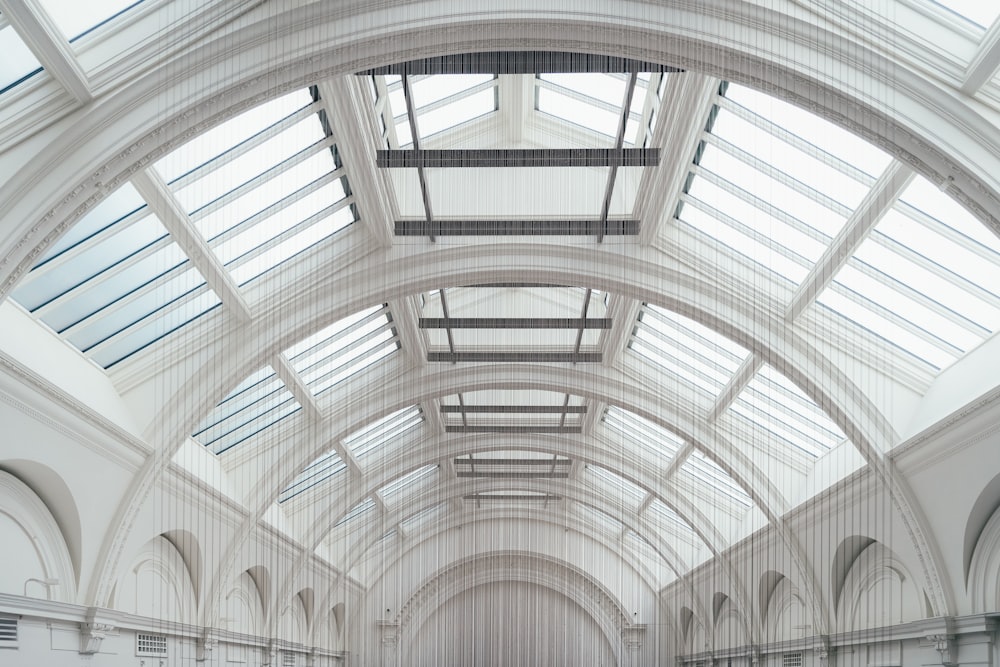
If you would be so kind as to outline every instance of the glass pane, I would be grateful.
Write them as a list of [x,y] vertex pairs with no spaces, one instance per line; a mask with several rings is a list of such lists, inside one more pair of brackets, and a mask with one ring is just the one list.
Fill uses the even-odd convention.
[[0,30],[0,53],[4,54],[0,61],[0,94],[8,91],[37,73],[41,72],[42,68],[38,60],[16,32],[12,26],[6,26]]
[[41,0],[41,4],[65,37],[72,41],[97,27],[106,23],[116,18],[130,9],[141,4],[142,0],[90,0],[86,2],[76,2],[72,0]]
[[381,306],[366,310],[338,321],[288,349],[285,353],[291,364],[314,395],[318,395],[341,381],[389,355],[398,348],[387,308]]
[[345,446],[359,459],[369,452],[373,451],[397,438],[410,430],[418,427],[424,420],[421,410],[416,406],[410,406],[391,414],[369,425],[355,433],[347,437],[344,441]]
[[191,436],[217,454],[245,441],[298,411],[300,406],[271,368],[265,367],[249,377],[221,401]]
[[279,496],[279,502],[286,501],[325,481],[333,478],[346,469],[346,465],[335,452],[331,451],[315,460],[300,473],[296,478]]

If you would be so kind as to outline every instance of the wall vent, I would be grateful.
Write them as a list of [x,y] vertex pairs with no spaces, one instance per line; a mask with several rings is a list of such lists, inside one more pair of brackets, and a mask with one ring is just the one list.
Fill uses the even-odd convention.
[[17,646],[18,638],[18,619],[13,617],[0,617],[0,646],[7,647]]
[[136,654],[139,656],[167,656],[167,637],[162,635],[145,634],[141,633],[136,635]]
[[782,655],[782,667],[802,667],[803,663],[803,655],[800,651],[796,653],[787,653]]
[[282,655],[282,667],[295,667],[296,663],[296,658],[295,653],[286,651]]

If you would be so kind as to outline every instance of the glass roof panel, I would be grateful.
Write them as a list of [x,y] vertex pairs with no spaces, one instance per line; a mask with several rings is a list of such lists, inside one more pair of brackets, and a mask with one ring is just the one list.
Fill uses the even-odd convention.
[[882,173],[889,164],[891,157],[873,145],[854,134],[812,113],[764,93],[730,82],[726,88],[725,97],[758,116],[769,121],[772,125],[808,142],[819,150],[874,177]]
[[417,121],[421,139],[429,138],[434,135],[490,113],[497,109],[497,92],[495,88],[489,88],[471,95],[462,97],[441,105],[434,105],[433,109],[425,110],[417,109]]
[[658,425],[630,412],[612,406],[606,410],[603,420],[603,424],[618,437],[626,439],[630,446],[636,446],[646,450],[661,468],[665,468],[684,444],[680,438]]
[[584,480],[586,484],[595,488],[604,497],[619,501],[630,510],[636,511],[647,493],[640,487],[611,471],[599,466],[587,464],[585,468]]
[[980,0],[926,0],[931,4],[941,7],[973,23],[982,28],[989,28],[1000,14],[1000,7],[993,3]]
[[[468,220],[487,220],[549,217],[555,219],[580,218],[595,219],[600,213],[608,175],[608,167],[524,167],[499,169],[466,167],[461,169],[425,168],[428,191],[435,217]],[[424,217],[425,213],[415,169],[401,168],[389,170],[401,217]],[[622,211],[634,195],[624,190],[618,193],[614,211]]]
[[96,28],[116,19],[129,10],[141,4],[143,0],[90,0],[86,2],[74,2],[70,0],[40,0],[45,12],[50,16],[64,36],[72,42]]
[[376,506],[375,500],[369,496],[363,500],[351,510],[335,524],[334,528],[338,528],[348,523],[354,522],[362,517],[367,518],[371,516]]
[[284,502],[322,483],[335,477],[348,467],[335,451],[331,451],[321,456],[307,466],[279,496],[279,502]]
[[[760,427],[774,444],[790,446],[811,457],[818,457],[847,438],[820,408],[786,377],[765,363],[730,406],[730,411]],[[746,437],[751,440],[756,436],[749,432]]]
[[655,519],[659,524],[668,526],[672,530],[680,532],[695,540],[699,539],[688,523],[683,519],[672,509],[658,498],[654,498],[649,504],[647,512],[647,516]]
[[35,267],[14,293],[14,298],[43,322],[105,369],[115,364],[219,305],[220,301],[167,233],[160,221],[143,206],[133,209],[140,200],[130,185],[104,202],[80,222],[79,228]]
[[717,396],[729,381],[748,353],[745,349],[721,335],[688,318],[646,303],[640,313],[630,346],[633,350],[672,375],[702,389],[712,396]]
[[409,497],[415,489],[425,487],[436,477],[439,466],[435,463],[414,470],[382,487],[379,492],[385,502],[401,502],[406,499],[396,497],[405,491]]
[[177,198],[222,263],[228,267],[237,283],[242,285],[302,251],[326,239],[358,218],[347,184],[335,156],[335,150],[308,91],[297,91],[247,112],[192,141],[159,162],[155,167],[171,184]]
[[[7,92],[43,70],[40,63],[12,26],[7,25],[0,28],[0,51],[4,56],[0,61],[0,95]],[[3,18],[0,14],[0,25],[3,25]]]
[[405,533],[411,534],[421,527],[431,523],[445,514],[449,505],[446,501],[423,509],[409,516],[400,523],[400,525]]
[[247,441],[299,411],[301,407],[270,367],[264,367],[249,377],[225,397],[202,422],[192,435],[194,439],[218,454]]
[[821,305],[834,309],[934,367],[942,370],[995,332],[1000,324],[1000,252],[1000,241],[970,214],[922,178],[917,177],[907,188],[892,210],[888,211],[818,299]]
[[[603,136],[609,144],[614,142],[624,111],[623,107],[629,80],[628,75],[595,73],[575,73],[571,74],[540,74],[536,81],[536,109],[540,112],[560,119]],[[645,106],[649,77],[638,79],[630,106],[624,139],[626,146],[638,144],[644,137],[641,123]]]
[[[472,75],[450,74],[448,75],[414,76],[410,78],[410,86],[418,129],[422,139],[450,130],[498,109],[497,77],[490,75]],[[389,146],[395,148],[412,148],[412,139],[402,82],[400,76],[379,76],[374,78],[385,85],[387,94],[378,114],[381,127],[394,127],[394,136],[389,136]],[[380,86],[376,83],[376,93]],[[380,100],[376,96],[376,106]]]
[[247,141],[256,137],[257,141],[263,140],[276,132],[282,131],[287,125],[298,122],[302,116],[313,112],[304,110],[312,104],[312,97],[308,90],[301,89],[261,104],[199,135],[167,155],[155,164],[155,168],[168,183],[172,183],[178,179],[224,154],[235,156],[239,152],[229,152],[242,145],[245,151],[258,143]]
[[[586,289],[571,287],[462,287],[445,289],[444,296],[449,316],[453,318],[560,318],[575,319],[580,318],[586,298]],[[602,329],[585,329],[581,337],[578,329],[558,328],[535,329],[457,328],[451,330],[451,339],[457,351],[489,350],[494,351],[550,350],[573,351],[579,336],[581,350],[594,350],[604,334]],[[444,314],[440,290],[424,294],[421,316],[431,318],[443,318]],[[606,295],[592,290],[587,309],[587,318],[605,318],[607,311]],[[448,351],[450,346],[447,329],[424,329],[432,351]]]
[[[531,390],[484,390],[446,396],[441,399],[443,421],[446,426],[461,425],[570,426],[580,426],[586,411],[583,398],[558,392]],[[496,406],[496,411],[485,412],[481,410]]]
[[424,420],[422,412],[418,406],[412,406],[393,413],[365,427],[344,439],[344,445],[359,459],[382,446],[398,438],[409,431],[418,427]]
[[591,506],[580,503],[575,503],[574,505],[579,513],[583,515],[583,520],[586,526],[600,526],[609,534],[621,533],[624,529],[624,525],[617,519],[611,516],[603,511]]
[[678,471],[678,478],[692,480],[703,489],[707,489],[735,503],[738,507],[747,508],[752,504],[752,499],[731,477],[716,464],[695,449]]
[[286,357],[313,394],[317,396],[343,380],[357,373],[384,358],[399,348],[396,334],[391,324],[391,317],[387,307],[383,305],[370,308],[338,321],[298,343],[285,351]]

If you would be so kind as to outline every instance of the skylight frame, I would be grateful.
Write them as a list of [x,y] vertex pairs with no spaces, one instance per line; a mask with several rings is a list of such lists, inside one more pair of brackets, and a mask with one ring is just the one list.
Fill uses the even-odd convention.
[[373,422],[344,438],[343,443],[346,449],[360,462],[373,452],[380,450],[393,440],[422,427],[426,420],[421,407],[416,404],[396,411]]
[[[748,353],[743,347],[690,319],[668,310],[649,304],[643,304],[633,330],[628,347],[633,354],[668,374],[675,375],[678,369],[686,372],[678,377],[690,382],[710,396],[717,397],[728,383]],[[673,347],[683,344],[684,354],[680,357],[673,354]]]
[[[477,121],[499,110],[499,77],[495,75],[488,79],[418,107],[413,100],[416,125],[420,134],[417,139],[421,141],[435,138]],[[398,149],[413,145],[413,139],[410,131],[409,116],[402,94],[402,78],[398,75],[372,75],[375,86],[376,96],[373,104],[381,131],[381,140],[388,149]],[[420,116],[461,102],[490,89],[493,94],[492,109],[429,133],[420,128]],[[462,75],[411,75],[409,79],[411,87],[436,76],[464,76]]]
[[284,353],[289,363],[313,396],[319,398],[337,386],[387,358],[402,347],[387,303],[357,312],[333,323],[286,349]]
[[[628,85],[628,75],[615,73],[571,74],[543,74],[535,74],[533,85],[535,112],[608,140],[613,144],[616,138],[617,128],[624,111],[623,107]],[[650,102],[650,76],[643,76],[636,79],[636,94],[630,107],[626,122],[624,145],[630,147],[641,145],[647,137]],[[550,93],[584,105],[579,111],[584,115],[596,112],[606,114],[607,128],[586,124],[543,108],[543,93]],[[585,81],[584,77],[598,77],[603,76],[620,82],[624,85],[619,102],[614,103],[588,93],[594,87],[584,84],[577,88],[567,85],[574,77],[580,81]]]
[[623,438],[636,448],[647,453],[664,469],[671,463],[684,446],[684,441],[668,430],[638,415],[617,406],[608,406],[601,418],[600,424],[606,431],[608,438],[614,441]]
[[[299,90],[265,104],[275,106],[262,116],[256,107],[235,118],[249,117],[251,132],[240,132],[240,126],[222,125],[203,134],[220,133],[230,126],[238,141],[211,139],[211,143],[190,148],[198,138],[158,162],[156,168],[162,173],[197,230],[240,286],[246,285],[296,255],[323,242],[359,219],[356,204],[317,89]],[[281,153],[277,162],[269,161],[266,169],[248,168],[257,162],[246,162],[254,151],[270,153],[272,146]],[[222,171],[242,160],[246,164],[241,168],[248,180]],[[299,137],[294,143],[300,150],[287,151],[280,148],[289,134]],[[216,196],[196,195],[203,188],[198,184],[210,184]],[[273,226],[277,232],[263,239],[255,232]],[[194,154],[186,158],[173,156],[184,151]],[[305,209],[291,214],[297,205]]]
[[217,404],[191,435],[195,440],[218,455],[238,446],[243,445],[301,411],[302,407],[272,367],[266,366],[252,374]]
[[300,472],[296,477],[279,495],[278,502],[284,503],[313,489],[328,481],[337,477],[348,469],[348,465],[339,455],[336,450],[331,450],[316,459]]
[[[717,493],[717,497],[712,497],[713,505],[719,509],[718,499],[728,504],[723,506],[735,517],[740,517],[754,505],[754,501],[746,490],[717,464],[695,448],[678,469],[673,480],[676,483],[684,484],[692,481]],[[705,495],[696,492],[695,496],[702,500],[706,500]]]
[[[67,4],[63,2],[53,3],[49,0],[41,0],[40,5],[69,43],[74,43],[99,29],[116,21],[137,7],[144,4],[145,0],[104,0],[101,9],[102,17],[95,19],[91,18],[84,23],[78,18],[69,17],[59,15],[67,13],[64,8]],[[89,6],[95,3],[82,3]]]
[[[41,259],[13,296],[44,324],[92,291],[102,295],[99,301],[58,327],[57,333],[92,361],[107,369],[165,338],[221,305],[221,300],[208,286],[204,278],[144,202],[135,209],[132,205],[142,201],[137,192],[131,200],[124,185],[120,190],[127,194],[116,202],[122,207],[96,208],[80,222],[92,230],[68,245],[61,245]],[[25,291],[40,281],[52,281],[59,271],[68,271],[75,266],[85,267],[78,278],[57,288],[45,301],[24,303]],[[114,330],[88,336],[88,343],[79,338],[139,304],[145,304],[130,315]],[[87,268],[82,257],[90,255],[97,263]],[[96,225],[87,221],[91,214],[98,217]],[[146,233],[146,238],[135,238],[135,232]],[[128,284],[122,282],[126,274],[130,275]],[[183,282],[184,275],[193,278]]]
[[380,488],[377,493],[388,506],[391,502],[394,505],[404,502],[413,495],[413,491],[425,486],[429,478],[439,476],[440,467],[436,462],[418,468],[397,478]]
[[764,363],[729,405],[728,412],[744,438],[753,442],[763,436],[766,441],[765,449],[782,451],[785,457],[795,451],[809,460],[816,460],[846,440],[846,436],[825,411],[801,391],[794,383],[778,370]]
[[43,72],[44,68],[41,63],[21,37],[15,28],[0,14],[0,43],[6,58],[19,57],[23,66],[11,69],[11,73],[5,76],[0,82],[0,97],[14,90]]

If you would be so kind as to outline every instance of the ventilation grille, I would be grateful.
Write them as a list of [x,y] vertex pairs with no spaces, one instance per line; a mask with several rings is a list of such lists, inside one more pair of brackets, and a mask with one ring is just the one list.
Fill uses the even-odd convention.
[[142,634],[137,635],[136,654],[142,656],[167,656],[167,637],[162,635]]
[[296,663],[296,655],[292,652],[283,652],[282,657],[282,667],[295,667]]
[[783,654],[782,659],[782,667],[802,667],[803,663],[803,654],[800,652],[796,653],[791,653]]
[[18,637],[18,620],[15,618],[6,617],[8,618],[0,618],[0,645],[9,645],[16,644]]
[[694,667],[706,667],[706,661],[702,660],[700,660],[693,663]]

